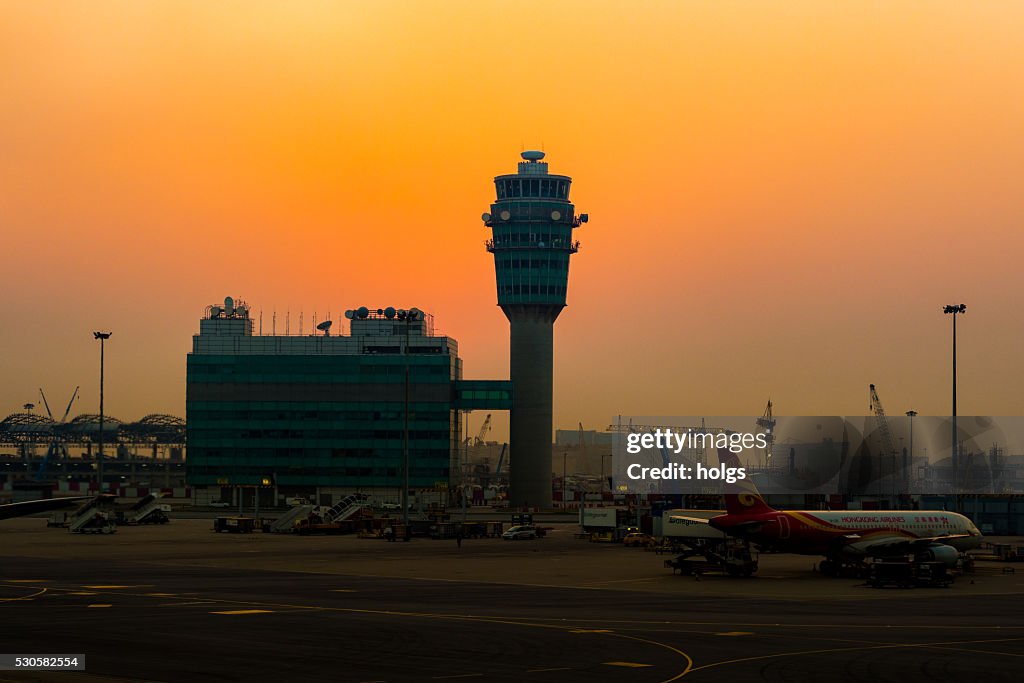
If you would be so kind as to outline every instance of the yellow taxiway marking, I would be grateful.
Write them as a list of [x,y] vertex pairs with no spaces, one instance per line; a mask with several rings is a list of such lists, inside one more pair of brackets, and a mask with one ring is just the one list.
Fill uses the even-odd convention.
[[607,662],[603,663],[604,665],[620,667],[635,668],[644,668],[654,666],[650,664],[639,663],[633,662],[625,662],[617,661],[615,662]]
[[754,635],[754,632],[744,631],[729,631],[725,632],[714,633],[719,636],[741,636]]
[[569,633],[610,633],[613,631],[606,629],[581,629],[577,630],[570,630]]
[[15,580],[9,579],[4,582],[7,583],[36,583],[45,582],[48,580],[40,579],[19,579]]
[[149,597],[175,597],[177,594],[169,593],[146,593],[145,595]]
[[0,598],[0,602],[26,601],[30,601],[39,596],[47,592],[47,588],[43,587],[31,594],[19,597],[9,598]]
[[[543,628],[556,631],[569,632],[565,624],[540,623],[532,621],[527,621],[523,618],[419,612],[345,608],[326,606],[251,601],[221,598],[209,598],[210,602],[222,604],[243,604],[299,610],[340,612],[354,614],[372,614],[405,618],[420,618],[463,621],[477,621],[525,627]],[[583,633],[595,633],[644,643],[667,650],[686,660],[686,666],[680,671],[659,683],[672,683],[682,678],[694,670],[692,658],[685,652],[666,643],[640,637],[617,633],[604,629],[576,631]],[[229,614],[271,612],[275,610],[237,610],[218,613]],[[118,595],[141,595],[143,594],[122,593]],[[633,623],[626,620],[618,620],[622,623]],[[58,588],[58,590],[68,593],[67,589]],[[185,593],[181,595],[198,595],[195,593]],[[673,623],[663,621],[655,623]]]
[[67,595],[84,596],[89,596],[99,594],[97,592],[89,591],[76,591],[72,592],[68,592]]
[[953,647],[959,645],[989,643],[1018,642],[1024,638],[1005,638],[998,639],[956,641],[925,643],[907,643],[885,644],[869,646],[820,649],[778,653],[725,660],[691,668],[691,671],[704,670],[715,667],[751,661],[829,653],[892,649],[930,648],[939,649],[966,649]]
[[107,608],[112,607],[112,604],[89,604],[88,607],[91,608]]
[[246,615],[251,614],[272,613],[272,610],[251,609],[247,610],[235,610],[221,611],[211,612],[211,614],[230,615]]

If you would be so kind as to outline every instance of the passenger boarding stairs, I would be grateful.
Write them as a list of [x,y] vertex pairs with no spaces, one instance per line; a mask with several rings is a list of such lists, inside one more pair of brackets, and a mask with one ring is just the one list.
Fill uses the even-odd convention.
[[307,518],[314,508],[314,505],[296,505],[276,519],[270,526],[270,531],[276,533],[288,533],[292,532],[296,521]]
[[69,531],[73,533],[112,533],[116,530],[116,526],[111,518],[101,507],[102,503],[108,501],[112,497],[100,495],[94,498],[78,509],[71,516],[68,525]]
[[163,504],[159,503],[162,493],[153,493],[142,498],[128,510],[128,521],[132,523],[144,523],[147,517],[159,512],[161,517],[165,519]]
[[366,502],[368,497],[366,494],[356,493],[343,498],[328,510],[324,515],[325,522],[339,522],[347,519],[366,506]]

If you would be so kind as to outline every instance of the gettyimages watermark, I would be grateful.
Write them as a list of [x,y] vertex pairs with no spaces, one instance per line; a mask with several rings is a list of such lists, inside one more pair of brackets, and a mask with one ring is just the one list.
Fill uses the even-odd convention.
[[1024,416],[991,417],[914,416],[712,416],[619,416],[613,421],[612,486],[619,493],[721,494],[723,485],[749,479],[764,494],[852,495],[891,498],[903,495],[982,494],[1024,494]]

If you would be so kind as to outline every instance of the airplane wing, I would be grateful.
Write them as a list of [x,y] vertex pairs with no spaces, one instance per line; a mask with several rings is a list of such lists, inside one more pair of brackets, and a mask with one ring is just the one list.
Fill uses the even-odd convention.
[[911,553],[937,543],[942,543],[951,540],[969,537],[968,533],[942,536],[914,538],[895,535],[891,535],[883,537],[874,537],[865,541],[851,543],[851,546],[869,555],[882,554],[881,555]]
[[671,515],[669,519],[676,519],[683,520],[687,522],[705,524],[709,524],[709,519],[679,515]]
[[729,535],[738,536],[759,533],[763,527],[764,523],[774,521],[772,520],[752,520],[731,525],[726,529],[722,529],[711,523],[714,518],[709,519],[679,515],[671,515],[669,518],[683,520],[690,523],[697,523],[709,525],[724,531]]
[[0,505],[0,520],[11,518],[68,507],[92,499],[94,496],[77,496],[75,497],[62,497],[28,501]]

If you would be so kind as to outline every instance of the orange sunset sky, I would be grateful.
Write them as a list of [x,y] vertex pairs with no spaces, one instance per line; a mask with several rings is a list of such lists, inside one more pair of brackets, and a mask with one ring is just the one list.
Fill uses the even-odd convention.
[[555,427],[604,428],[615,414],[680,415],[759,414],[770,396],[779,414],[865,414],[872,381],[891,413],[949,414],[950,321],[940,306],[965,301],[970,309],[960,321],[960,414],[1024,414],[1021,290],[1024,141],[1024,3],[1016,2],[297,2],[25,2],[0,2],[0,231],[3,265],[0,353],[0,417],[38,399],[40,385],[59,413],[77,384],[84,394],[71,413],[98,411],[98,347],[90,332],[108,328],[106,413],[130,421],[155,411],[184,415],[185,357],[204,307],[231,294],[264,313],[292,311],[292,325],[361,305],[419,307],[434,314],[439,330],[458,339],[468,379],[508,377],[508,324],[495,303],[494,273],[480,216],[493,198],[492,176],[514,171],[520,150],[544,146],[553,172],[572,175],[576,209],[591,214],[570,270],[569,305],[555,327]]

